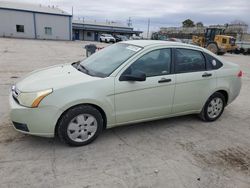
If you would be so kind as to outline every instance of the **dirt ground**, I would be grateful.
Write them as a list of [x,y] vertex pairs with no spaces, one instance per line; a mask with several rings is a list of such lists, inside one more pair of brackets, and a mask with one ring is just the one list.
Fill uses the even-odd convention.
[[49,139],[29,136],[18,133],[13,128],[9,116],[8,96],[10,88],[19,78],[32,70],[51,65],[72,62],[84,58],[85,52],[82,47],[87,42],[68,42],[10,39],[0,38],[0,187],[39,187],[43,188],[56,187],[109,187],[140,188],[155,187],[218,188],[222,187],[231,188],[238,187],[243,188],[250,188],[250,66],[250,56],[226,54],[223,58],[239,64],[244,72],[243,85],[240,95],[233,103],[228,106],[220,119],[212,123],[204,123],[195,116],[187,116],[115,128],[107,130],[93,143],[84,147],[69,147],[61,143],[56,139]]

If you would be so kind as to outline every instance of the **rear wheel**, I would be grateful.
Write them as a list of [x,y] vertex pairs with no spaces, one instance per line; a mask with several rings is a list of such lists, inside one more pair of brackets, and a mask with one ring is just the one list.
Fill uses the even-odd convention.
[[236,54],[240,54],[240,50],[239,49],[235,49],[234,52]]
[[227,52],[218,52],[218,55],[223,55]]
[[215,54],[219,53],[218,52],[218,48],[216,44],[214,43],[210,43],[209,45],[208,43],[207,49]]
[[226,104],[224,95],[218,92],[217,92],[210,96],[209,98],[205,104],[200,114],[200,116],[202,120],[210,122],[210,121],[214,121],[220,117],[224,110],[224,108]]
[[94,141],[101,132],[103,128],[103,121],[101,113],[95,108],[89,105],[80,105],[82,106],[77,106],[67,111],[60,120],[59,122],[58,129],[58,135],[61,140],[66,143],[72,146],[81,146],[86,145]]

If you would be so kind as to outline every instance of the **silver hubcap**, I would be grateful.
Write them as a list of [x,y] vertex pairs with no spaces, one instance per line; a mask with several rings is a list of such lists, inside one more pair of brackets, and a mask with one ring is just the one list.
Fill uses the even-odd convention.
[[80,114],[72,119],[69,124],[67,129],[67,133],[70,139],[76,142],[83,142],[89,140],[94,135],[97,130],[97,121],[95,117],[89,114]]
[[213,119],[214,118],[218,117],[221,112],[223,108],[223,102],[221,98],[215,98],[213,99],[212,99],[208,106],[207,113],[208,113],[208,117]]

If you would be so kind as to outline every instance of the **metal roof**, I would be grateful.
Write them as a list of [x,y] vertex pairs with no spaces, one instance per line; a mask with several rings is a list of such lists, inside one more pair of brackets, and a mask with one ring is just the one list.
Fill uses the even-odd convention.
[[67,16],[71,16],[70,14],[54,6],[47,6],[39,4],[22,3],[12,2],[4,1],[0,1],[0,9],[11,10],[21,11],[28,12],[34,12],[48,14],[56,15]]
[[96,26],[101,26],[116,27],[125,28],[130,29],[134,29],[132,28],[116,22],[103,22],[87,21],[77,20],[73,20],[72,23],[75,24],[91,25]]
[[85,21],[84,22],[80,20],[73,20],[72,23],[72,28],[75,29],[82,29],[90,31],[94,31],[109,32],[118,32],[131,34],[138,33],[142,33],[142,31],[136,31],[131,27],[127,27],[121,24],[117,23],[105,23],[101,22]]

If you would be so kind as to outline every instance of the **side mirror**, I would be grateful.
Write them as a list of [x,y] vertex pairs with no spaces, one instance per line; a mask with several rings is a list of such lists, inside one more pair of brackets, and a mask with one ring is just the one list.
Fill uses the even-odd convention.
[[138,71],[134,71],[133,73],[129,74],[122,74],[119,79],[121,81],[145,81],[146,79],[146,74],[144,72]]

